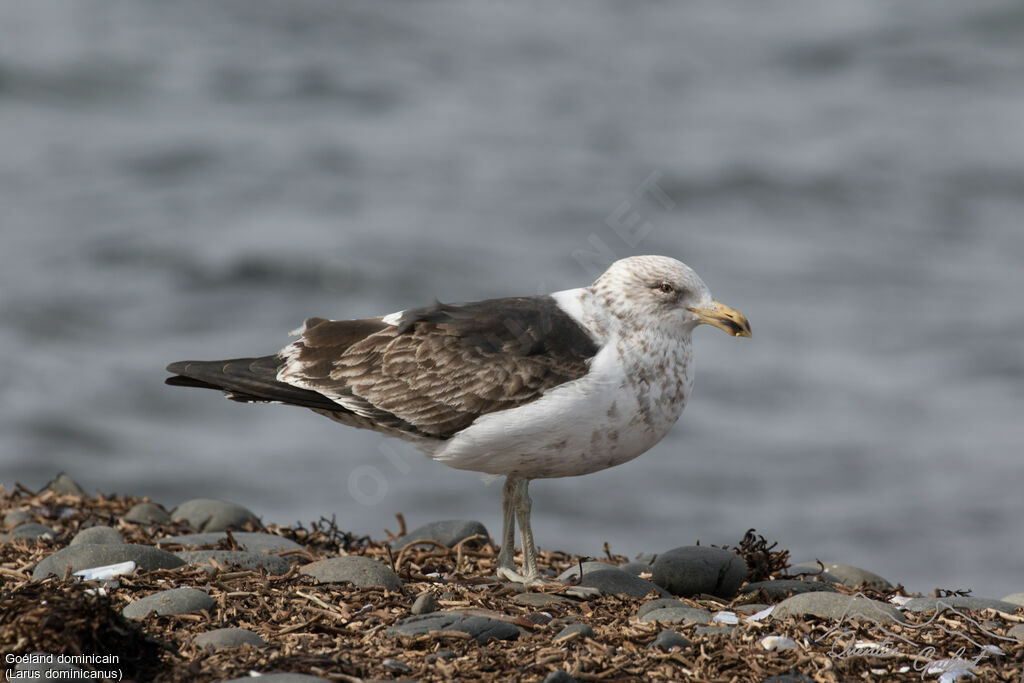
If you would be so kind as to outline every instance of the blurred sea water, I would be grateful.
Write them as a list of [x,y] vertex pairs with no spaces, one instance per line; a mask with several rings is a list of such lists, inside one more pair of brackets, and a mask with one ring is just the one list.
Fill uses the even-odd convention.
[[534,524],[540,545],[597,557],[608,540],[614,552],[632,555],[692,543],[737,543],[749,526],[791,550],[795,560],[818,558],[863,566],[911,589],[968,588],[992,598],[1024,589],[1024,456],[1024,6],[1010,0],[715,3],[524,2],[500,6],[437,0],[416,3],[238,0],[220,3],[37,0],[0,6],[0,480],[38,487],[63,469],[91,490],[148,495],[170,507],[189,497],[220,497],[248,505],[270,522],[291,523],[336,514],[342,527],[380,537],[399,511],[413,524],[441,518],[477,518],[498,532],[500,485],[429,461],[412,449],[293,408],[234,405],[212,393],[164,387],[167,361],[273,353],[306,316],[363,317],[431,302],[545,292],[587,284],[612,259],[636,253],[670,254],[693,265],[720,299],[748,315],[755,338],[737,341],[707,327],[697,331],[697,387],[681,422],[663,442],[637,461],[595,475],[534,483]]

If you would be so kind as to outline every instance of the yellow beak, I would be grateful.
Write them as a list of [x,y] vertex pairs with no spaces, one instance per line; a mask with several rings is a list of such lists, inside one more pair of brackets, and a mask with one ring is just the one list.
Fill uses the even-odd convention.
[[701,323],[712,325],[736,337],[752,337],[750,325],[745,316],[737,310],[714,300],[712,308],[701,309],[695,308],[687,308],[692,312],[698,315]]

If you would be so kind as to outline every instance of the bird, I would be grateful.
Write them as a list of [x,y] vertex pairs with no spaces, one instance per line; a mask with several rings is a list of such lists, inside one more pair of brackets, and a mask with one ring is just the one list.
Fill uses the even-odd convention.
[[[692,331],[704,323],[736,337],[752,337],[749,321],[742,313],[713,299],[707,286],[689,266],[669,256],[645,255],[617,259],[591,285],[542,295],[509,297],[459,303],[435,303],[372,318],[341,320],[312,317],[291,334],[298,337],[274,355],[211,361],[181,361],[168,364],[166,384],[220,390],[232,401],[297,405],[348,426],[373,430],[414,443],[435,460],[452,468],[502,476],[502,534],[495,572],[498,579],[534,586],[543,585],[531,523],[530,482],[535,479],[585,475],[631,461],[659,442],[680,417],[693,389]],[[515,567],[514,544],[517,524],[522,547],[522,573]]]

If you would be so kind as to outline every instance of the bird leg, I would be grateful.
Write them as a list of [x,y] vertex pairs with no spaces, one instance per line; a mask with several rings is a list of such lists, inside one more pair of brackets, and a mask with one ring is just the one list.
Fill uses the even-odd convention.
[[503,513],[503,530],[500,551],[498,556],[496,573],[499,578],[506,578],[507,574],[516,575],[514,559],[515,516],[514,502],[517,478],[508,475],[503,485],[502,503]]
[[[530,523],[531,501],[528,494],[529,479],[508,475],[503,488],[503,536],[501,549],[499,553],[496,573],[499,578],[523,584],[527,587],[544,585],[545,581],[540,578],[536,557],[536,550]],[[523,546],[523,562],[525,575],[518,573],[515,568],[514,559],[514,544],[515,526],[518,522]]]

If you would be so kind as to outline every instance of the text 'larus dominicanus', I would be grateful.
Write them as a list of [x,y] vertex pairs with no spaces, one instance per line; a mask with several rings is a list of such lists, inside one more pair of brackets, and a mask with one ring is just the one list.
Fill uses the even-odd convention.
[[[691,332],[703,322],[740,337],[751,337],[750,324],[740,312],[713,300],[706,285],[687,265],[666,256],[637,256],[616,261],[591,286],[540,296],[503,298],[460,304],[440,304],[369,319],[349,320],[307,319],[296,340],[274,356],[213,361],[185,361],[169,364],[167,384],[218,389],[240,402],[277,402],[304,407],[342,423],[410,440],[449,467],[506,476],[503,492],[503,529],[497,572],[500,577],[529,584],[540,583],[530,520],[529,480],[587,474],[630,461],[661,440],[682,413],[693,384]],[[524,575],[516,573],[513,555],[516,522],[522,535]]]

